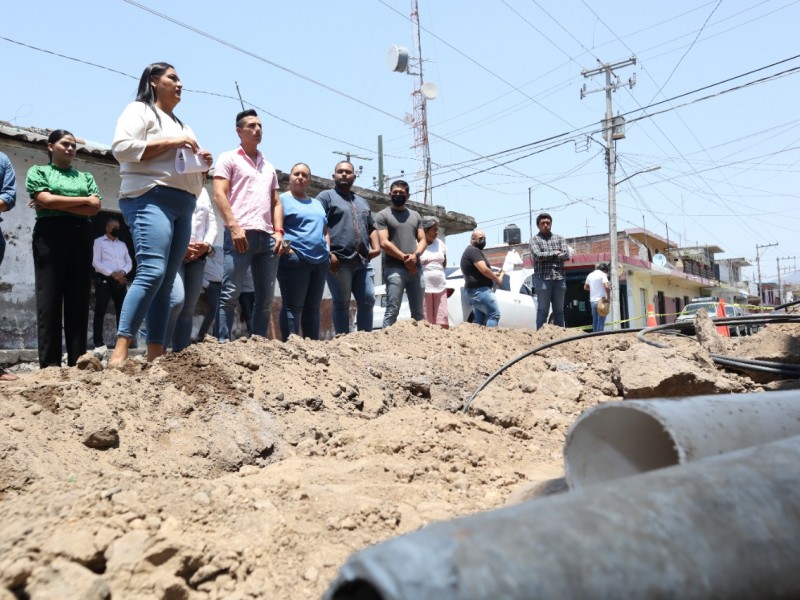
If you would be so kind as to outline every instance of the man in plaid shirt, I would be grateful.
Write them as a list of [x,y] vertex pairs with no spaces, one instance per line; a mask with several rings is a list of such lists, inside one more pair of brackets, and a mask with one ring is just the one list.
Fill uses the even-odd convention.
[[531,240],[530,245],[532,258],[534,266],[534,283],[537,302],[537,311],[536,326],[538,330],[547,320],[549,310],[552,302],[553,320],[554,325],[565,327],[564,312],[564,302],[566,290],[566,281],[564,273],[564,262],[570,258],[568,246],[564,238],[551,232],[552,218],[548,213],[538,215],[536,221],[539,232]]

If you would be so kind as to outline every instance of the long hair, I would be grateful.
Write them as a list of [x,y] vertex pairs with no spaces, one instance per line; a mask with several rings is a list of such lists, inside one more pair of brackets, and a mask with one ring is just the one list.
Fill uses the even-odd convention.
[[[137,92],[136,101],[144,103],[152,109],[156,116],[160,127],[161,121],[155,106],[157,98],[154,88],[149,84],[152,77],[160,78],[169,68],[175,69],[171,64],[164,62],[157,62],[149,65],[145,68],[141,76]],[[183,124],[178,117],[173,114],[172,117],[183,129]]]
[[[60,129],[52,131],[48,137],[48,144],[54,144],[64,137],[68,135],[75,138],[74,134],[68,130]],[[48,149],[49,162],[52,163],[52,152]]]

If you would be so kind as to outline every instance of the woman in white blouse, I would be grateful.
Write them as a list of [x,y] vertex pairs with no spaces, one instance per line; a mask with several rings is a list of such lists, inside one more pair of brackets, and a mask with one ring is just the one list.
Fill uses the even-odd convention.
[[431,216],[425,216],[422,221],[422,227],[426,238],[427,246],[419,258],[422,265],[425,288],[424,314],[427,321],[446,329],[449,327],[445,268],[446,264],[446,247],[443,242],[438,239],[439,225],[438,218]]
[[208,192],[204,187],[198,197],[192,220],[192,236],[182,264],[173,284],[170,306],[170,315],[165,345],[170,346],[175,353],[188,346],[191,342],[194,312],[202,290],[206,259],[213,250],[213,246],[217,236],[217,222]]
[[121,184],[119,206],[132,234],[136,256],[137,272],[123,304],[116,345],[108,366],[119,366],[127,357],[129,348],[142,322],[146,318],[147,340],[147,360],[151,361],[163,354],[169,315],[170,295],[174,279],[187,251],[192,233],[192,216],[206,173],[195,172],[178,173],[176,166],[177,152],[181,149],[191,150],[202,158],[209,167],[213,163],[210,152],[201,150],[193,132],[172,112],[181,99],[182,85],[173,67],[166,63],[154,63],[146,67],[140,79],[136,100],[126,107],[117,122],[112,149],[113,154],[120,163]]

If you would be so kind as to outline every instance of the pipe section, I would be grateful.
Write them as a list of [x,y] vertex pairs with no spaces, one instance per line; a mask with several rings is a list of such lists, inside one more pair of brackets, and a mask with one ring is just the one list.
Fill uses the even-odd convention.
[[642,400],[603,404],[586,411],[573,423],[566,440],[564,450],[566,477],[571,489],[684,463],[793,436],[800,435],[800,389],[752,394],[694,396],[681,399]]
[[324,595],[325,600],[442,600],[562,598],[747,598],[800,597],[800,436],[777,442],[585,489],[531,501],[520,505],[440,523],[358,552],[349,558]]

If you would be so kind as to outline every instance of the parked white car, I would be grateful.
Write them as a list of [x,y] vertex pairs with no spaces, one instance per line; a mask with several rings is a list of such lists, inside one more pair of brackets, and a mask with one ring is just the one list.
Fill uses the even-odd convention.
[[[532,286],[533,269],[518,269],[505,274],[502,285],[495,290],[495,295],[501,315],[499,323],[499,327],[516,328],[526,328],[535,329],[536,323],[536,301]],[[473,322],[474,316],[464,286],[464,277],[459,268],[447,277],[449,322],[451,327],[463,322]]]
[[[375,305],[373,311],[373,330],[381,329],[383,326],[383,322],[386,309],[386,294],[385,285],[375,286]],[[407,320],[411,318],[410,308],[406,297],[404,293],[401,304],[398,316],[398,320]]]
[[[499,325],[502,327],[535,329],[536,317],[536,302],[532,287],[533,269],[521,269],[505,274],[503,284],[495,292],[501,315]],[[464,289],[464,279],[460,269],[455,269],[447,277],[446,282],[448,297],[449,326],[453,327],[464,322],[473,322],[474,316]],[[386,300],[385,285],[375,286],[376,303],[373,312],[373,329],[381,329],[385,312]],[[411,315],[407,300],[404,294],[397,320],[411,319]]]

